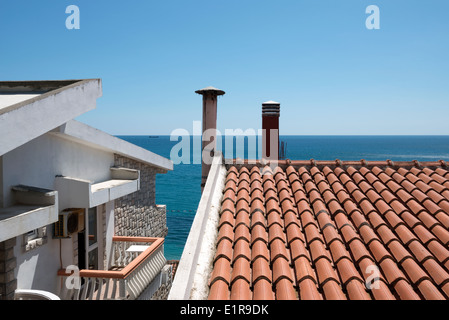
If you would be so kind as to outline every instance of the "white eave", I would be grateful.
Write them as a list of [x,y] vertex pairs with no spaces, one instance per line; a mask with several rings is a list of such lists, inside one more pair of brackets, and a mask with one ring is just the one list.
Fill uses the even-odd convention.
[[86,80],[42,81],[4,81],[0,82],[0,135],[3,139],[0,145],[0,156],[32,140],[96,107],[96,101],[102,94],[101,79],[88,79]]
[[40,136],[49,132],[85,145],[115,153],[155,167],[165,172],[173,169],[172,161],[135,145],[79,122],[73,119],[96,107],[96,101],[102,94],[101,79],[87,79],[85,80],[31,81],[0,81],[0,137],[3,137],[0,146],[0,156]]
[[58,220],[58,193],[57,191],[19,185],[12,188],[14,196],[14,203],[12,206],[0,209],[0,242],[21,235],[38,228],[54,223]]
[[112,167],[111,170],[111,179],[98,182],[94,182],[87,180],[74,178],[74,177],[59,176],[55,178],[55,189],[59,191],[61,195],[61,200],[70,207],[83,208],[92,208],[135,192],[140,189],[140,171],[126,168]]
[[166,171],[173,170],[173,162],[170,160],[126,141],[110,135],[104,132],[75,120],[71,120],[50,132],[51,133],[70,140],[95,148],[115,153],[160,169],[166,172]]

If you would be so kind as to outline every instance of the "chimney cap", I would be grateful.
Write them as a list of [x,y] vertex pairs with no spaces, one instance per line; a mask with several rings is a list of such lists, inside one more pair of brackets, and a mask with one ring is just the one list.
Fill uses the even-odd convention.
[[262,116],[275,116],[279,117],[280,115],[280,103],[273,101],[267,101],[262,104]]
[[219,89],[215,88],[211,86],[208,86],[208,87],[195,91],[195,93],[201,94],[201,95],[209,93],[215,93],[217,95],[224,95],[225,93],[225,92]]
[[267,105],[280,105],[280,103],[278,102],[272,101],[269,101],[262,103],[262,106]]

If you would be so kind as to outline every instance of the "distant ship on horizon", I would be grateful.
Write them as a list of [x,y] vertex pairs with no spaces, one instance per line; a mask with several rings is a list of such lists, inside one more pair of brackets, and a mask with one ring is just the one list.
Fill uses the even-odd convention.
[[151,135],[147,137],[151,138],[159,138],[159,136],[155,136],[154,136]]

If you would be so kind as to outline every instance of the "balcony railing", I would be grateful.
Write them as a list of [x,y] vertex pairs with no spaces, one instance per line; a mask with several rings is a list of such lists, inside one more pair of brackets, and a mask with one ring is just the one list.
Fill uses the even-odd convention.
[[[81,286],[73,286],[73,282],[68,277],[75,276],[71,273],[67,273],[66,270],[59,270],[58,275],[62,277],[62,289],[60,295],[61,299],[68,300],[134,300],[139,298],[139,297],[159,274],[166,263],[163,251],[164,238],[132,237],[127,237],[113,236],[112,261],[110,270],[80,270],[79,275],[81,282]],[[70,280],[67,286],[66,280]]]

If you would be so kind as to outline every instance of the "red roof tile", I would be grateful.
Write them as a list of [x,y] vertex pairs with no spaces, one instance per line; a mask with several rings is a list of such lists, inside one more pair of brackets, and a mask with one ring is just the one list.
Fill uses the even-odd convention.
[[265,280],[269,282],[271,285],[272,279],[272,273],[270,267],[269,261],[264,258],[266,257],[260,256],[257,259],[253,260],[252,267],[252,280],[253,284],[254,284],[260,280]]
[[213,270],[209,278],[210,288],[209,299],[296,299],[309,300],[332,299],[370,300],[417,299],[449,299],[449,173],[443,163],[342,162],[296,161],[283,161],[274,169],[257,165],[230,165],[225,182]]
[[252,293],[250,288],[250,284],[246,281],[246,279],[239,278],[232,284],[231,291],[230,299],[233,300],[251,300],[252,298]]
[[219,280],[211,284],[209,293],[208,300],[229,300],[229,294],[230,296],[228,284],[225,281]]
[[261,281],[257,281],[253,286],[253,300],[274,300],[274,295],[272,289],[271,281],[263,279]]

